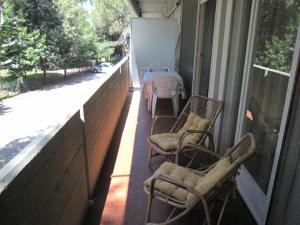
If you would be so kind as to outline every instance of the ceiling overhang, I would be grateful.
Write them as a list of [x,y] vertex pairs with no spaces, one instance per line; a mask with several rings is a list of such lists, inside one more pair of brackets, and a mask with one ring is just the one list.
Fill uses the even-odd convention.
[[158,18],[167,17],[174,7],[179,4],[180,1],[176,2],[173,0],[129,0],[133,8],[138,16],[143,17],[147,17]]
[[137,16],[141,17],[141,10],[139,6],[139,2],[136,0],[128,0],[131,5]]

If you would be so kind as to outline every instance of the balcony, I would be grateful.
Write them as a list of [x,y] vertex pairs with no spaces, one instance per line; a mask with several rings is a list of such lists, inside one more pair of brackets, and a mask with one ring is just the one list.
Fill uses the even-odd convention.
[[[225,104],[221,117],[216,123],[214,136],[221,154],[247,131],[255,133],[257,144],[256,155],[243,166],[238,181],[239,191],[226,209],[222,224],[250,225],[254,224],[265,225],[297,224],[300,217],[298,210],[300,206],[299,195],[300,184],[299,175],[299,129],[300,125],[299,100],[300,93],[299,72],[300,33],[296,34],[297,29],[285,30],[282,34],[293,31],[294,42],[288,48],[290,73],[284,72],[254,64],[255,42],[256,36],[263,33],[255,30],[266,29],[265,21],[259,22],[261,12],[265,12],[270,7],[261,8],[259,2],[274,4],[271,10],[274,15],[284,16],[269,20],[275,29],[279,21],[286,21],[287,14],[277,14],[278,2],[268,1],[216,1],[212,0],[174,1],[143,1],[131,0],[133,7],[141,17],[169,17],[179,25],[180,36],[171,36],[175,42],[176,51],[171,51],[176,56],[168,60],[183,79],[188,95],[199,94],[222,100]],[[135,57],[138,63],[134,72],[130,75],[128,58],[123,59],[109,77],[83,105],[50,132],[36,139],[0,170],[0,224],[7,225],[77,225],[144,224],[147,198],[143,191],[143,183],[162,162],[158,159],[153,164],[153,169],[147,166],[147,148],[146,139],[150,133],[151,116],[137,84],[129,76],[138,79],[142,68],[154,62],[153,58],[144,63],[140,56],[150,56],[141,50]],[[204,217],[201,209],[195,209],[176,224],[201,224]],[[160,221],[170,212],[170,208],[155,202],[153,221]],[[158,114],[165,115],[171,114],[171,103],[166,101],[158,104]],[[136,37],[142,47],[149,41]],[[146,46],[153,50],[153,46],[164,50],[154,42]],[[156,60],[162,62],[157,56],[162,54],[153,54]],[[166,43],[170,44],[168,35]],[[218,206],[212,215],[217,213]],[[165,128],[171,124],[163,124]],[[181,107],[186,103],[182,100]]]
[[[0,211],[0,223],[5,225],[14,224],[77,224],[93,225],[100,224],[144,224],[147,203],[147,197],[143,190],[143,181],[150,176],[161,163],[160,159],[154,160],[153,168],[149,168],[147,164],[147,148],[146,139],[150,133],[151,115],[147,110],[147,104],[142,95],[140,90],[129,91],[130,83],[127,57],[118,64],[118,66],[110,76],[73,116],[72,115],[46,135],[36,139],[1,169],[0,174],[1,180]],[[226,213],[223,224],[230,224],[234,221],[238,224],[255,224],[245,206],[239,198],[231,202]],[[194,210],[178,224],[197,224],[204,218],[201,210]],[[152,218],[159,220],[165,217],[171,209],[157,203]],[[158,114],[165,115],[172,115],[171,102],[163,101],[158,104]],[[165,123],[164,129],[171,124]],[[182,107],[185,102],[181,102]]]

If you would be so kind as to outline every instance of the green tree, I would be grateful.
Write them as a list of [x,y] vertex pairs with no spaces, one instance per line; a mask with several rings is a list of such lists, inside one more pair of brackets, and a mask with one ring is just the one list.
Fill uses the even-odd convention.
[[256,54],[255,63],[261,65],[282,71],[289,72],[291,64],[294,46],[296,39],[297,31],[300,20],[300,0],[263,0],[261,10],[262,8],[260,22],[258,30],[258,34],[256,42]]
[[31,32],[35,30],[39,30],[45,37],[46,44],[47,48],[40,56],[39,67],[43,70],[44,74],[44,81],[46,77],[46,70],[52,67],[56,67],[57,58],[61,52],[58,46],[63,42],[64,32],[62,25],[62,20],[58,13],[57,7],[52,0],[6,0],[12,3],[14,12],[22,15],[24,19],[29,32]]
[[94,3],[93,20],[96,30],[100,36],[105,36],[112,41],[116,41],[129,25],[130,19],[134,14],[128,2],[124,0],[95,0]]
[[13,11],[13,6],[11,2],[6,2],[4,10],[4,22],[0,28],[0,60],[2,69],[7,69],[10,75],[15,76],[26,76],[26,73],[34,68],[38,65],[41,55],[45,52],[46,48],[45,42],[46,42],[45,36],[40,34],[40,30],[35,30],[29,31],[25,25],[25,21],[20,13],[16,15]]
[[115,47],[113,43],[109,41],[103,41],[97,44],[97,59],[100,61],[109,61],[115,50]]
[[128,32],[129,20],[132,12],[126,0],[94,0],[95,9],[92,15],[83,8],[83,3],[89,0],[6,0],[4,6],[6,12],[5,24],[1,27],[0,40],[0,64],[2,68],[8,68],[11,74],[18,76],[27,74],[25,73],[37,67],[44,71],[44,81],[46,77],[46,70],[49,68],[63,68],[66,76],[66,69],[70,67],[79,67],[87,65],[88,61],[110,60],[115,58],[122,51],[125,38],[124,31]]
[[289,47],[292,46],[294,40],[293,40],[291,35],[285,35],[284,39],[280,39],[276,36],[271,37],[271,41],[267,40],[265,41],[264,52],[256,59],[256,63],[268,67],[277,69],[277,70],[289,72],[291,63],[292,57],[291,51]]
[[[105,45],[109,45],[115,49],[113,55],[121,55],[122,53],[118,52],[118,49],[121,49],[121,51],[125,48],[126,44],[126,38],[129,33],[130,18],[134,16],[134,13],[129,4],[127,0],[94,0],[94,9],[92,15],[92,20],[96,30],[97,34],[102,42],[110,42]],[[118,56],[116,60],[119,60]]]
[[63,19],[63,27],[66,34],[65,38],[68,42],[68,49],[65,49],[64,59],[68,66],[74,66],[76,67],[85,65],[90,60],[97,58],[97,47],[99,40],[92,25],[90,24],[89,20],[89,16],[87,12],[77,4],[75,0],[57,0],[56,3],[58,6],[60,15]]

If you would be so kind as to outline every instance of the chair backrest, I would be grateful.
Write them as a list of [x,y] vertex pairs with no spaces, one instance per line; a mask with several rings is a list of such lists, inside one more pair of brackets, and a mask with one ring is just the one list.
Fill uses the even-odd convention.
[[237,167],[238,167],[246,160],[253,155],[255,150],[255,146],[256,146],[254,137],[252,133],[247,133],[240,139],[239,143],[238,143],[229,150],[223,157],[229,156],[233,165]]
[[151,64],[148,68],[148,72],[170,72],[171,70],[169,67],[163,64]]
[[162,98],[171,98],[172,96],[173,95],[178,94],[178,81],[176,78],[167,76],[163,76],[165,77],[155,77],[152,81],[152,93],[156,95],[157,97]]
[[238,173],[238,171],[241,165],[252,156],[255,152],[255,146],[256,148],[255,140],[253,134],[249,133],[247,133],[240,139],[239,143],[234,146],[217,162],[209,168],[207,170],[208,172],[213,169],[216,164],[223,159],[229,156],[231,163],[232,164],[228,167],[229,168],[222,171],[225,172],[222,177],[221,176],[219,180],[217,180],[215,185],[214,186],[210,191],[216,191],[222,187],[221,184],[227,182],[225,181],[232,180]]
[[[223,106],[223,102],[203,96],[201,96],[195,95],[190,98],[174,125],[170,132],[178,132],[182,127],[185,123],[190,113],[192,112],[196,114],[202,118],[210,121],[206,131],[211,131],[216,119],[221,111]],[[205,137],[205,135],[204,134],[200,141],[201,142]]]

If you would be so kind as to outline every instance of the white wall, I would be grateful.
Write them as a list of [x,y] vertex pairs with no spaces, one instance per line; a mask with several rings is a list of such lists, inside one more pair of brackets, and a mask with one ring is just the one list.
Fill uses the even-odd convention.
[[176,48],[178,40],[180,29],[179,25],[175,19],[167,19],[133,18],[131,22],[131,73],[134,87],[140,87],[140,82],[142,79],[142,75],[141,69],[150,65],[151,64],[166,64],[174,70],[175,69],[176,53]]

